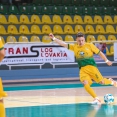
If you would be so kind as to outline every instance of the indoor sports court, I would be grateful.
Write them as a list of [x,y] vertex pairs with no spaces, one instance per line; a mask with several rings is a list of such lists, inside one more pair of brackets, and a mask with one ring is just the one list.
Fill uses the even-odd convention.
[[[117,117],[117,46],[117,0],[0,0],[0,117]],[[106,93],[109,97],[105,100]],[[97,84],[97,82],[101,83],[106,85]],[[100,71],[104,78],[100,75],[99,70]],[[97,104],[91,104],[92,101]],[[100,99],[102,104],[100,106]],[[4,96],[8,93],[7,97]],[[96,64],[99,69],[96,68]],[[112,104],[107,104],[108,102]]]

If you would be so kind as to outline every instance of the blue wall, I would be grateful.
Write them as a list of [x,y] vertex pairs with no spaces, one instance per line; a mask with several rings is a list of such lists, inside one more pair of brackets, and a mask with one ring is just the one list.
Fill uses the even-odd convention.
[[[0,76],[1,76],[3,80],[15,80],[19,79],[17,80],[22,79],[38,79],[43,78],[41,79],[46,78],[63,78],[74,77],[78,77],[79,69],[77,68],[57,68],[55,69],[35,69],[19,70],[1,70],[0,72]],[[103,74],[101,75],[108,76],[117,76],[117,68],[116,66],[112,66],[110,67],[98,67],[100,71]]]

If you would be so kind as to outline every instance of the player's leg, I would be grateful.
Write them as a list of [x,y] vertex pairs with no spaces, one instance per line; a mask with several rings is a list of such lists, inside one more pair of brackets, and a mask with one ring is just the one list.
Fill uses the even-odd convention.
[[81,76],[80,79],[84,86],[84,88],[93,98],[97,97],[96,93],[94,91],[91,87],[90,85],[91,85],[89,82],[89,80],[87,80],[88,76],[84,76],[87,78],[83,80],[81,80],[82,78]]
[[[111,79],[110,79],[103,77],[97,67],[93,67],[92,65],[91,72],[90,73],[94,81],[95,81],[100,84],[105,85],[113,85],[117,87],[117,82]],[[93,74],[92,72],[93,70]]]
[[94,98],[94,102],[93,100],[92,104],[101,104],[101,102],[97,96],[97,95],[93,89],[94,88],[91,88],[92,81],[90,77],[87,73],[84,72],[84,70],[80,70],[80,80],[83,84],[84,85],[84,89]]
[[0,79],[0,99],[2,97],[6,97],[8,95],[6,94],[8,93],[4,92],[2,82],[1,77]]
[[112,82],[111,85],[112,85],[116,87],[117,87],[117,82],[111,78],[108,79]]
[[116,87],[117,87],[117,82],[111,78],[103,78],[99,83],[103,85],[112,85]]
[[5,110],[3,102],[3,97],[6,97],[8,95],[6,94],[8,93],[4,92],[1,78],[0,79],[0,117],[5,117]]
[[4,107],[3,100],[4,99],[0,98],[0,117],[5,117],[5,108]]

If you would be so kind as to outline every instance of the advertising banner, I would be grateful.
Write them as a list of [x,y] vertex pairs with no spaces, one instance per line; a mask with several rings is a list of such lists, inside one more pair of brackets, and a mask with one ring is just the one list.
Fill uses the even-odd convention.
[[58,45],[41,45],[34,43],[15,43],[17,44],[13,43],[15,44],[5,44],[5,47],[6,55],[4,59],[1,64],[14,64],[31,63],[42,63],[59,62],[73,62],[75,61],[74,54],[73,52],[65,48]]

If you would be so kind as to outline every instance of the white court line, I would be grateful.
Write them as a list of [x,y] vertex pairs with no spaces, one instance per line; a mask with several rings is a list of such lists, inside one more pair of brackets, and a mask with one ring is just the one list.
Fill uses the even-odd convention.
[[[83,87],[77,87],[73,88],[59,88],[47,89],[38,89],[26,90],[21,90],[9,91],[5,91],[8,92],[12,92],[25,91],[35,91],[40,90],[38,91],[45,90],[54,90],[58,89],[56,90],[67,89],[74,89],[85,88]],[[110,87],[114,87],[112,86],[107,86],[104,85],[100,86],[95,86],[91,88],[101,88]]]

